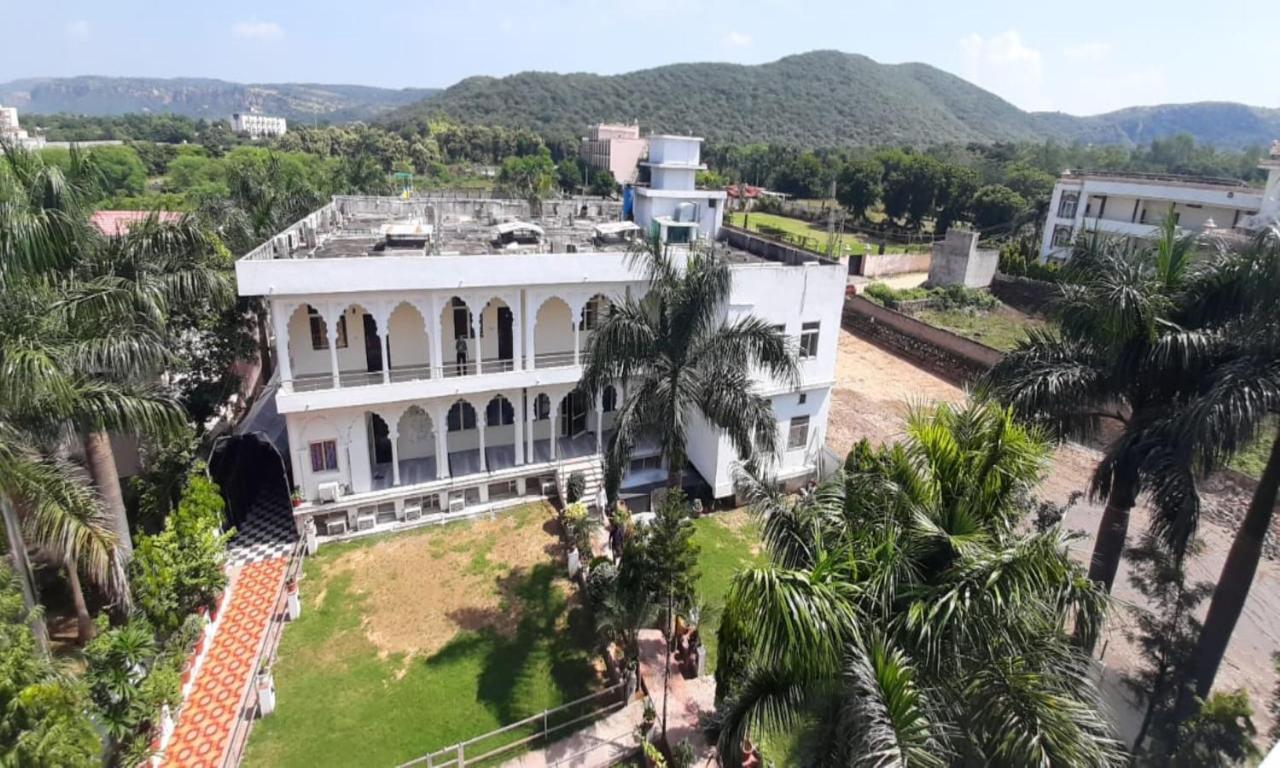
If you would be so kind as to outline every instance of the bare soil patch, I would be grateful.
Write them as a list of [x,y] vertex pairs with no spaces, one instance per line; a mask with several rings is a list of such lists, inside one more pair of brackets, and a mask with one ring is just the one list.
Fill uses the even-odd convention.
[[[458,632],[490,629],[511,636],[522,618],[516,600],[511,599],[511,585],[520,581],[512,576],[546,562],[549,552],[558,552],[554,514],[549,506],[540,505],[490,519],[448,525],[395,536],[343,553],[323,568],[325,581],[350,573],[349,593],[363,598],[363,630],[368,640],[379,649],[379,655],[402,654],[408,657],[432,654],[444,647]],[[568,583],[561,579],[554,586],[567,592]],[[317,598],[317,604],[325,597],[322,591]]]

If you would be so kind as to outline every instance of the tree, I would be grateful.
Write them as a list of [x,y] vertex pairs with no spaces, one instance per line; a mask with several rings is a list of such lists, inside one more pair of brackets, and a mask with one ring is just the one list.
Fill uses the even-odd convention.
[[619,185],[611,171],[607,169],[600,169],[590,168],[590,185],[588,191],[591,195],[603,197],[613,196],[618,193]]
[[224,503],[216,485],[206,477],[204,463],[196,463],[187,474],[186,485],[176,509],[168,516],[160,534],[140,537],[137,554],[130,566],[136,603],[155,629],[166,635],[177,630],[186,617],[201,607],[212,607],[226,585],[227,578],[224,568],[226,543],[232,534],[222,532]]
[[798,365],[781,332],[762,319],[748,315],[729,323],[718,319],[732,288],[729,266],[716,252],[695,248],[688,251],[684,266],[655,238],[638,246],[630,255],[631,262],[644,268],[649,288],[643,297],[618,297],[588,342],[581,388],[588,393],[602,392],[606,386],[625,387],[625,399],[619,409],[605,462],[616,468],[627,465],[634,443],[643,436],[655,438],[668,468],[668,486],[679,488],[687,456],[686,443],[690,420],[698,416],[731,440],[740,457],[766,457],[776,452],[779,428],[768,397],[761,396],[751,378],[755,369],[776,380],[789,383],[796,381]]
[[843,206],[858,220],[864,218],[867,210],[878,202],[882,191],[881,182],[885,169],[874,159],[852,160],[842,168],[837,179],[836,199]]
[[[1172,450],[1157,422],[1193,394],[1199,382],[1176,365],[1174,352],[1184,337],[1167,321],[1188,280],[1195,239],[1180,235],[1170,218],[1155,240],[1138,247],[1092,234],[1077,243],[1054,313],[1061,320],[1059,332],[1033,331],[986,374],[986,384],[998,398],[1011,405],[1020,416],[1042,424],[1059,436],[1086,440],[1098,434],[1102,421],[1117,426],[1092,477],[1090,493],[1107,500],[1091,558],[1089,576],[1110,592],[1126,543],[1130,511],[1143,488],[1145,463]],[[1184,503],[1158,505],[1155,524],[1174,552],[1186,545],[1195,520]],[[1186,471],[1170,474],[1165,481],[1187,483]]]
[[30,618],[13,572],[0,563],[0,671],[0,764],[38,768],[93,768],[100,765],[100,744],[92,723],[86,715],[88,701],[83,687],[71,678],[57,673],[38,650],[26,623]]
[[1026,200],[1016,192],[1005,186],[996,184],[982,187],[973,195],[970,205],[974,223],[980,230],[990,230],[1010,224],[1027,209]]
[[[641,602],[665,607],[671,599],[678,610],[688,609],[696,603],[697,563],[699,548],[692,540],[694,529],[686,496],[681,489],[671,489],[655,510],[655,517],[651,524],[638,530],[626,546],[618,579],[620,591],[625,594],[641,593],[646,597]],[[625,603],[636,604],[637,600],[629,599]]]
[[733,578],[720,629],[717,696],[719,754],[737,755],[743,739],[811,724],[808,750],[812,764],[1119,766],[1125,757],[1099,712],[1089,658],[1068,640],[1069,623],[1095,625],[1102,619],[1106,596],[1084,577],[1067,552],[1068,536],[1057,527],[1030,533],[1022,524],[1028,508],[1023,500],[1043,475],[1049,447],[1039,431],[1018,425],[1012,412],[993,403],[971,402],[962,406],[939,405],[909,414],[905,442],[875,451],[865,444],[852,451],[844,470],[797,500],[788,500],[767,477],[744,474],[739,485],[760,521],[769,564],[741,569]]
[[556,168],[548,152],[544,150],[541,154],[523,157],[511,156],[504,160],[497,179],[497,183],[517,198],[533,201],[539,201],[549,193],[555,184]]
[[583,184],[582,176],[578,162],[572,159],[564,159],[556,166],[557,180],[559,186],[562,191],[571,194],[577,191]]
[[954,221],[969,218],[971,214],[971,206],[979,183],[977,174],[969,168],[953,164],[940,164],[939,180],[934,199],[935,235],[944,234]]

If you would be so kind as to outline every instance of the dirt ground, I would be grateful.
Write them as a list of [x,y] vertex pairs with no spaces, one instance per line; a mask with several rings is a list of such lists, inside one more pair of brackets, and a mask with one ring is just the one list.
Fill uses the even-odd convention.
[[[385,659],[388,654],[431,655],[446,645],[460,630],[493,629],[508,635],[513,633],[521,617],[511,606],[515,601],[504,593],[503,585],[512,581],[503,574],[518,573],[545,562],[560,547],[553,510],[548,505],[534,505],[490,519],[424,529],[420,532],[389,537],[373,544],[345,551],[324,568],[324,581],[350,573],[352,593],[365,597],[364,632]],[[566,591],[569,583],[560,578],[555,586]],[[323,604],[323,591],[315,597],[316,606]]]
[[[881,442],[902,436],[901,417],[909,404],[961,399],[963,390],[843,330],[839,342],[836,383],[827,436],[827,445],[841,457],[859,437]],[[1263,560],[1215,683],[1220,690],[1247,689],[1255,711],[1254,723],[1262,735],[1272,726],[1266,710],[1277,680],[1270,656],[1280,649],[1280,562]],[[1129,613],[1141,597],[1129,583],[1127,563],[1122,563],[1113,594],[1118,605],[1098,649],[1108,684],[1103,688],[1123,737],[1131,742],[1138,724],[1117,680],[1139,662],[1135,647],[1124,637],[1131,622]],[[1056,450],[1051,468],[1040,489],[1041,497],[1065,504],[1073,492],[1086,490],[1098,453],[1092,449],[1070,443]],[[1215,583],[1235,532],[1213,520],[1203,520],[1199,531],[1204,550],[1191,562],[1190,573],[1196,579]],[[1072,554],[1083,563],[1088,559],[1103,507],[1085,499],[1073,506],[1064,520],[1068,528],[1087,534],[1073,546]],[[1247,495],[1207,482],[1203,503],[1230,507],[1248,503]],[[1148,510],[1141,506],[1132,512],[1130,528],[1131,539],[1147,528]]]

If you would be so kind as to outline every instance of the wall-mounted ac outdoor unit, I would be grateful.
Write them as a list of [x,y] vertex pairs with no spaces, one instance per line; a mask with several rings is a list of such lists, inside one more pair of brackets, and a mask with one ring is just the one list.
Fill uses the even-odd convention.
[[420,505],[412,505],[405,504],[403,519],[406,521],[411,521],[420,519],[422,515],[422,509]]
[[320,483],[317,488],[318,497],[321,502],[336,502],[342,495],[342,486],[340,482],[330,482]]
[[362,514],[357,517],[357,531],[366,531],[371,530],[375,527],[376,521],[375,514],[369,513],[367,514]]
[[339,518],[332,518],[322,522],[319,527],[323,534],[327,536],[341,535],[347,533],[347,521],[345,517]]
[[457,497],[450,497],[448,509],[449,513],[461,512],[465,510],[466,505],[464,497],[459,496]]

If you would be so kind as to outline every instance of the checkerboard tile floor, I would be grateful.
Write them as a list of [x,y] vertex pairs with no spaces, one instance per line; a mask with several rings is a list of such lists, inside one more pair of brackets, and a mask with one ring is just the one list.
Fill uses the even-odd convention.
[[298,538],[287,499],[275,500],[259,496],[251,508],[245,523],[237,527],[237,533],[228,545],[228,565],[232,567],[251,564],[274,558],[287,557]]
[[161,764],[167,768],[216,768],[222,764],[231,734],[239,718],[254,716],[239,709],[248,685],[253,684],[254,665],[287,569],[287,558],[277,558],[253,563],[233,571],[233,582],[224,613],[194,684],[179,713],[175,730]]

